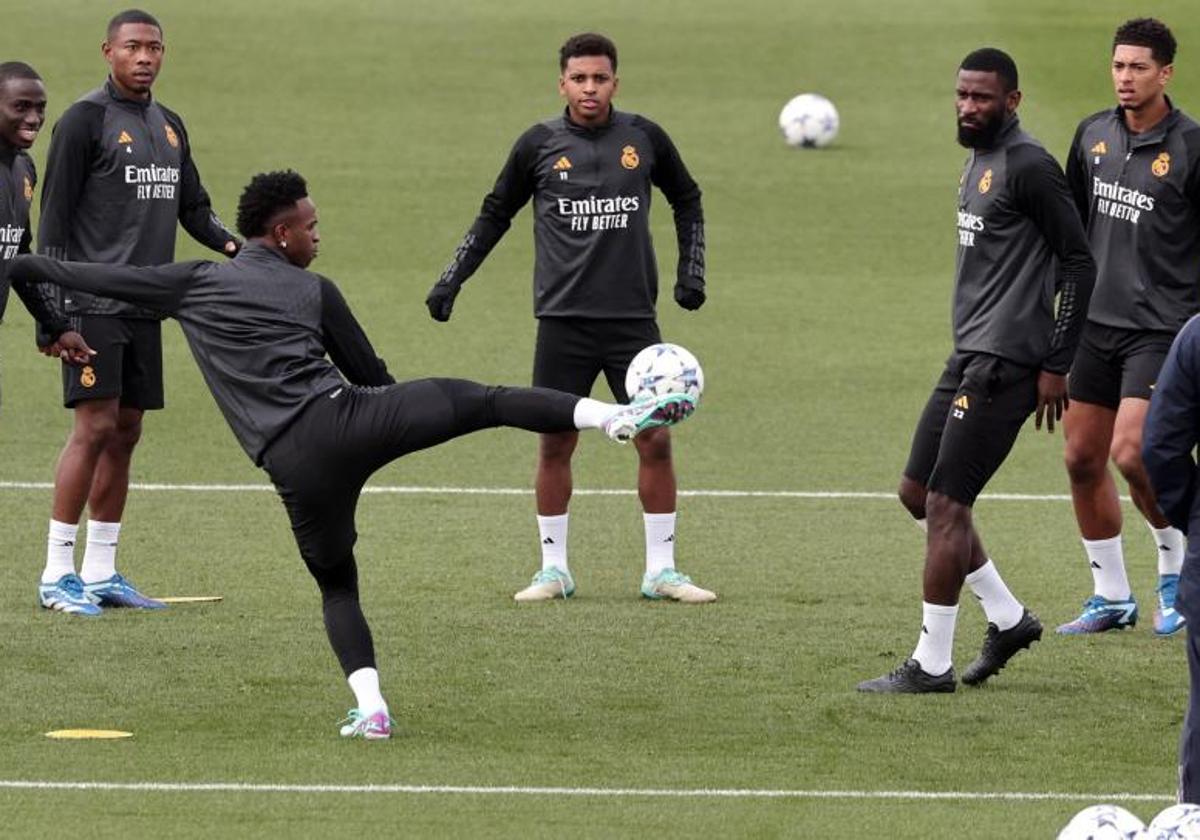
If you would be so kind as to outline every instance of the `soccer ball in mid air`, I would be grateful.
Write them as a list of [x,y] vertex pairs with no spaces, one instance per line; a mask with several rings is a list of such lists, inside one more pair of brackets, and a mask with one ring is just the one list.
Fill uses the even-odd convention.
[[631,401],[654,398],[674,393],[685,394],[697,402],[704,388],[704,374],[695,356],[683,347],[668,343],[659,343],[644,348],[632,359],[627,370],[625,381],[626,392]]
[[793,97],[783,108],[779,116],[779,125],[785,139],[790,146],[798,148],[813,148],[826,146],[836,138],[840,124],[838,113],[832,102],[823,96],[811,92]]
[[1144,825],[1138,817],[1120,806],[1105,804],[1090,806],[1077,813],[1058,835],[1058,840],[1126,840],[1143,837]]

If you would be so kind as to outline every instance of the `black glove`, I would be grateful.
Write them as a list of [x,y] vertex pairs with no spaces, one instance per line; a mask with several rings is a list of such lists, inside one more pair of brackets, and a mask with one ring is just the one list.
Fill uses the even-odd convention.
[[679,282],[674,286],[674,299],[683,309],[691,311],[697,310],[706,302],[706,296],[703,285],[692,285]]
[[451,282],[440,280],[432,288],[427,296],[425,303],[433,319],[440,322],[445,322],[449,320],[455,299],[461,287]]

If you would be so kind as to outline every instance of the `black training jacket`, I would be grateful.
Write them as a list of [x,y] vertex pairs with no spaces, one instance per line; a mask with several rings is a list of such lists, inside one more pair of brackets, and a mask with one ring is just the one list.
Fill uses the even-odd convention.
[[581,127],[562,115],[531,127],[518,139],[479,214],[440,280],[458,286],[470,277],[508,229],[513,217],[532,197],[534,201],[534,312],[537,317],[654,318],[658,289],[657,265],[648,223],[652,185],[659,187],[673,208],[679,255],[676,282],[698,289],[704,286],[704,238],[701,193],[667,134],[653,122],[638,115],[613,111],[609,122],[596,128]]
[[258,465],[266,448],[302,413],[307,404],[347,384],[376,387],[394,382],[333,282],[323,276],[292,266],[278,252],[256,244],[246,246],[234,259],[226,262],[192,261],[153,267],[141,267],[65,262],[29,255],[17,257],[11,270],[14,277],[108,296],[153,309],[178,320],[201,372],[237,440]]
[[[19,254],[29,253],[32,239],[30,229],[30,209],[37,181],[36,172],[32,159],[25,152],[0,146],[0,321],[6,310],[9,288],[8,268],[11,260]],[[70,327],[47,290],[31,283],[15,283],[14,288],[33,316],[49,330],[47,338],[52,339]]]
[[1085,319],[1096,270],[1062,170],[1041,145],[1022,130],[1015,115],[1006,121],[993,148],[973,150],[964,167],[959,186],[958,237],[953,313],[955,348],[961,352],[983,352],[1062,375],[1069,370]]
[[1067,160],[1067,176],[1078,210],[1085,223],[1098,268],[1096,288],[1089,311],[1089,320],[1105,325],[1130,329],[1175,332],[1200,308],[1200,125],[1175,108],[1155,127],[1138,135],[1128,132],[1121,107],[1096,113],[1083,121],[1076,132]]
[[[154,100],[142,101],[121,97],[111,80],[72,104],[55,125],[49,147],[38,232],[38,253],[60,259],[109,264],[154,265],[169,263],[174,259],[177,220],[196,241],[219,252],[234,236],[215,215],[191,155],[187,132],[180,117]],[[67,313],[155,317],[158,313],[76,291],[63,297]]]

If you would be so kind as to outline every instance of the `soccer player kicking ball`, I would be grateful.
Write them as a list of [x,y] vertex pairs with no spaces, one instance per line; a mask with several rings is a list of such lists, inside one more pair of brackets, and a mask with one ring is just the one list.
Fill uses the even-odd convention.
[[[658,186],[673,207],[679,258],[673,297],[686,310],[697,310],[705,301],[703,217],[700,191],[664,130],[642,116],[618,112],[610,105],[618,87],[616,46],[605,36],[590,33],[573,36],[561,47],[559,89],[567,105],[562,115],[531,127],[518,139],[471,229],[425,301],[435,320],[448,321],[456,295],[505,233],[517,212],[533,197],[535,210],[534,310],[538,325],[532,384],[586,396],[602,371],[616,400],[627,402],[624,379],[629,362],[643,347],[661,342],[655,307],[659,283],[648,223],[652,186]],[[641,592],[646,598],[698,603],[716,600],[715,593],[697,586],[675,568],[676,481],[667,429],[640,436],[635,443],[639,459],[638,490],[644,513],[646,563]],[[572,491],[571,459],[579,438],[575,430],[541,435],[535,485],[542,565],[529,586],[514,595],[519,602],[569,597],[576,590],[567,559],[568,507]]]
[[1110,68],[1118,105],[1088,117],[1078,126],[1065,170],[1098,264],[1096,291],[1069,380],[1071,406],[1064,416],[1065,456],[1076,516],[1095,588],[1076,619],[1057,628],[1061,634],[1087,634],[1134,626],[1139,616],[1123,560],[1122,515],[1116,484],[1106,464],[1111,459],[1128,485],[1131,499],[1148,525],[1157,547],[1158,601],[1153,623],[1155,635],[1175,634],[1185,621],[1174,605],[1185,549],[1183,532],[1172,526],[1158,505],[1141,459],[1142,432],[1158,373],[1176,332],[1200,307],[1200,125],[1175,107],[1164,91],[1172,75],[1176,42],[1168,27],[1155,19],[1134,19],[1117,28],[1113,42]]
[[1096,270],[1062,170],[1041,145],[1021,129],[1016,112],[1021,99],[1016,65],[1006,53],[987,47],[967,55],[958,71],[956,97],[959,142],[971,150],[959,186],[957,267],[953,307],[954,350],[920,418],[899,490],[901,502],[927,531],[922,628],[914,654],[890,674],[858,684],[859,691],[885,693],[953,692],[956,688],[952,649],[959,597],[964,582],[970,586],[986,613],[988,626],[981,654],[963,673],[963,683],[978,685],[1001,670],[1013,655],[1041,637],[1043,626],[1010,592],[983,547],[972,520],[974,500],[1005,459],[1027,417],[1036,410],[1035,425],[1052,431],[1066,404],[1066,377],[1083,324]]
[[695,408],[691,398],[681,393],[622,407],[547,389],[493,387],[456,379],[424,379],[396,384],[331,280],[305,270],[318,253],[317,211],[302,177],[289,171],[256,175],[239,198],[237,228],[248,241],[235,260],[224,263],[197,261],[145,268],[58,262],[44,257],[21,256],[12,264],[13,276],[101,294],[154,309],[178,320],[209,388],[243,449],[270,476],[287,510],[302,558],[320,587],[327,635],[358,703],[341,730],[342,736],[378,739],[390,736],[391,722],[380,688],[371,633],[360,607],[355,556],[355,512],[361,489],[374,471],[401,456],[487,427],[510,426],[543,433],[594,428],[621,442],[686,418]]

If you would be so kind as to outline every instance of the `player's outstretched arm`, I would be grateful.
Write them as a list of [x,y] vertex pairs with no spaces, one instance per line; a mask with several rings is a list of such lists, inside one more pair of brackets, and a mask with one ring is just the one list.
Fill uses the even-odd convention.
[[663,193],[672,207],[679,255],[674,299],[685,310],[698,310],[706,302],[705,250],[704,222],[700,188],[688,171],[677,149],[665,131],[656,124],[640,117],[638,124],[648,133],[654,150],[654,167],[651,173],[651,180]]
[[370,387],[389,385],[395,382],[383,360],[379,358],[361,326],[351,311],[341,292],[332,281],[321,276],[321,330],[326,351],[330,359],[351,384]]
[[1177,336],[1159,374],[1143,430],[1142,457],[1160,508],[1174,527],[1187,532],[1196,493],[1197,466],[1193,454],[1197,442],[1197,430],[1200,426],[1200,382],[1196,379],[1200,371],[1200,322],[1194,317]]
[[176,263],[162,266],[146,267],[57,261],[47,257],[28,254],[15,257],[10,264],[10,276],[15,283],[53,283],[64,287],[92,293],[148,307],[170,315],[177,311],[180,302],[191,284],[194,271],[206,263],[198,262]]
[[538,144],[551,132],[548,128],[539,124],[525,132],[516,142],[490,193],[485,197],[479,215],[455,251],[454,256],[428,294],[424,302],[432,318],[440,322],[449,321],[456,298],[462,286],[472,275],[510,227],[512,219],[533,195]]

